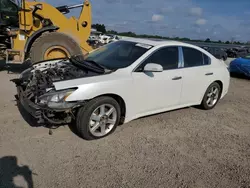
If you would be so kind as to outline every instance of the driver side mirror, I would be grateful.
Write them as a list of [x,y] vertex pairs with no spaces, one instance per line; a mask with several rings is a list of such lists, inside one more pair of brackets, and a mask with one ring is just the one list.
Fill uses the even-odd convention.
[[153,63],[147,63],[149,64],[145,64],[147,65],[145,66],[143,71],[146,72],[162,72],[163,71],[163,67],[159,64]]

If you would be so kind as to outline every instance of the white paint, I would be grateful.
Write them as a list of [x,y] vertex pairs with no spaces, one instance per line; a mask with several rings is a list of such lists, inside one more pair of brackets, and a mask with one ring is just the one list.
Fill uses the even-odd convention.
[[[188,106],[200,104],[206,90],[211,83],[219,79],[223,84],[222,98],[228,91],[230,79],[229,73],[225,64],[226,63],[220,61],[203,49],[197,46],[185,43],[173,41],[155,41],[142,39],[127,38],[123,40],[154,46],[143,55],[130,66],[126,68],[120,69],[110,74],[64,81],[54,83],[56,89],[59,90],[75,87],[79,87],[67,99],[67,101],[89,100],[95,97],[106,94],[115,94],[121,97],[125,101],[126,107],[126,114],[125,123],[140,117],[170,110],[176,109]],[[179,46],[185,46],[194,48],[202,52],[211,58],[211,65],[189,68],[183,68],[172,70],[167,70],[160,72],[132,72],[136,67],[152,53],[159,48],[172,45]],[[213,72],[213,76],[206,76],[205,73]],[[171,80],[175,77],[183,77],[179,80]],[[44,68],[42,66],[35,65],[38,67]]]
[[148,49],[152,47],[153,46],[145,44],[137,43],[136,46],[142,47]]

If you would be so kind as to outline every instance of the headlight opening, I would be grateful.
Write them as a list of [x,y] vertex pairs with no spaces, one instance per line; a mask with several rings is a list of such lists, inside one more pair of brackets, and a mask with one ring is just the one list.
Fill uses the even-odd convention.
[[65,102],[65,100],[76,90],[63,90],[65,91],[54,92],[48,93],[44,95],[43,95],[38,99],[40,99],[40,103],[43,104],[47,104],[51,102],[56,103],[61,103]]

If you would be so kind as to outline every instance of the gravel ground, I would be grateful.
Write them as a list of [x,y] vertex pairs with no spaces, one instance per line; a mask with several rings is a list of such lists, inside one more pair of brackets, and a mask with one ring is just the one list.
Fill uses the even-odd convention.
[[48,134],[48,129],[31,127],[22,117],[18,110],[14,99],[15,87],[9,80],[17,76],[16,74],[9,74],[5,71],[0,72],[1,87],[0,94],[1,98],[0,103],[0,188],[29,187],[43,188],[48,187],[105,187],[109,188],[116,187],[150,187],[220,187],[224,188],[235,187],[245,188],[250,186],[250,121],[249,114],[250,100],[249,96],[250,90],[249,80],[232,78],[229,93],[213,110],[207,111],[200,110],[192,107],[160,114],[135,120],[118,128],[115,133],[103,139],[96,141],[86,141],[79,138],[67,127],[62,127],[54,131],[52,136]]

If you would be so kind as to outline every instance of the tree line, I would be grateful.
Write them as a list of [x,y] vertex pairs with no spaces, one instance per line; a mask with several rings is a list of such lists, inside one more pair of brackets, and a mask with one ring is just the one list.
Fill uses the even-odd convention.
[[103,33],[104,34],[111,34],[125,36],[130,37],[147,38],[164,39],[172,40],[185,41],[202,42],[213,43],[230,44],[246,44],[239,41],[234,41],[233,39],[230,41],[226,41],[224,42],[220,40],[216,41],[211,40],[208,38],[205,40],[197,40],[184,37],[173,37],[175,38],[161,36],[157,35],[151,35],[141,34],[137,34],[133,32],[130,31],[126,32],[119,32],[112,30],[106,30],[106,28],[104,24],[95,23],[97,24],[92,24],[92,28],[94,28],[98,31]]

